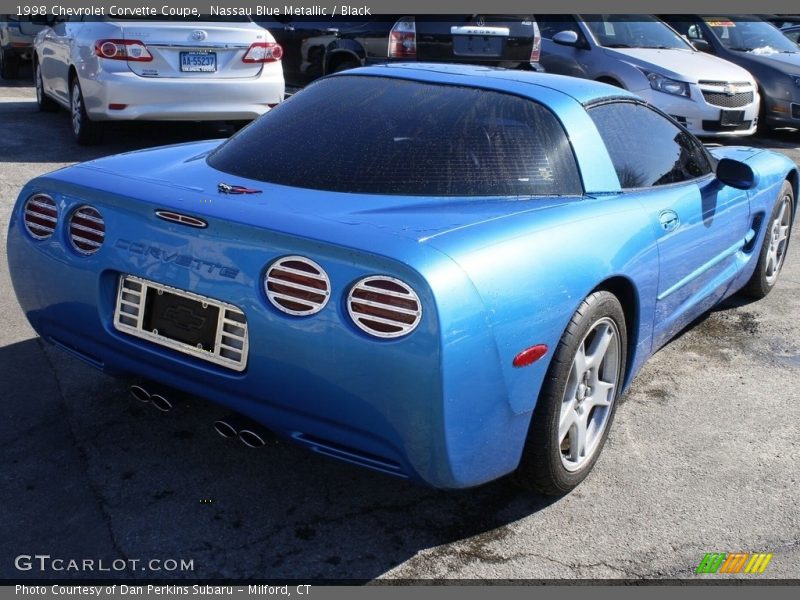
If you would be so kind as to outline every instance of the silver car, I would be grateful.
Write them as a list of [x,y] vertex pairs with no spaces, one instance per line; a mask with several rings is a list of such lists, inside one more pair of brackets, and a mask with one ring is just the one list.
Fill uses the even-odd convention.
[[278,104],[284,98],[284,81],[281,63],[282,50],[270,33],[244,17],[210,21],[123,19],[117,17],[99,21],[57,20],[38,34],[34,43],[34,75],[39,109],[45,111],[56,110],[60,104],[71,112],[73,134],[78,144],[92,144],[101,140],[103,122],[124,120],[193,121],[220,120],[252,120]]

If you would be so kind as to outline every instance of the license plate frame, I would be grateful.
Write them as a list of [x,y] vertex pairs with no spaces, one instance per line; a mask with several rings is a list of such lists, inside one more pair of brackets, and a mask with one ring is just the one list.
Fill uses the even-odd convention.
[[744,122],[745,110],[722,110],[720,117],[720,126],[741,126]]
[[[249,335],[247,321],[243,311],[232,304],[127,274],[120,274],[113,323],[116,330],[170,349],[240,372],[246,370],[249,348]],[[198,327],[202,330],[195,336],[175,334],[176,329],[180,331],[182,327],[189,330]],[[163,313],[172,307],[171,313],[165,316],[159,312]]]
[[[181,72],[193,72],[212,73],[217,71],[217,53],[210,51],[183,51],[179,53],[180,68]],[[199,62],[204,64],[195,64]]]

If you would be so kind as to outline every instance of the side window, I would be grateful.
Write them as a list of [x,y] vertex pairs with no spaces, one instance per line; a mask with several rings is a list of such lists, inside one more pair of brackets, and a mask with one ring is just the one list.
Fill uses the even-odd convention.
[[569,15],[537,15],[536,20],[539,26],[542,37],[548,39],[552,39],[555,34],[564,31],[573,31],[578,35],[579,39],[584,37],[574,18]]
[[703,40],[704,38],[701,27],[697,24],[690,24],[687,30],[687,37],[691,40]]
[[594,122],[605,144],[615,168],[622,188],[636,188],[663,185],[690,180],[710,173],[712,169],[708,156],[701,144],[692,136],[660,114],[645,106],[631,102],[618,102],[599,105],[589,109],[588,113]]

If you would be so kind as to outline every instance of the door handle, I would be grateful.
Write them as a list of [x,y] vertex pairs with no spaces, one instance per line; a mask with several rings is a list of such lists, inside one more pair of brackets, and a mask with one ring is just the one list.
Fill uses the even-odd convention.
[[662,229],[666,232],[672,231],[677,228],[680,222],[678,214],[674,211],[670,209],[666,209],[661,211],[659,215],[659,221]]

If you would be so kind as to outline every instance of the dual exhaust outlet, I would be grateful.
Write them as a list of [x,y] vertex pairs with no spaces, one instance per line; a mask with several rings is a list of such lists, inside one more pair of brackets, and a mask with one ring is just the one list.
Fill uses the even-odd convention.
[[[252,448],[262,448],[272,436],[270,432],[258,424],[236,413],[231,414],[216,421],[213,426],[217,434],[226,439],[238,438],[246,446]],[[170,398],[170,394],[162,389],[158,388],[147,389],[141,384],[130,385],[129,391],[132,397],[143,403],[150,403],[161,412],[168,412],[174,407],[174,403]]]

